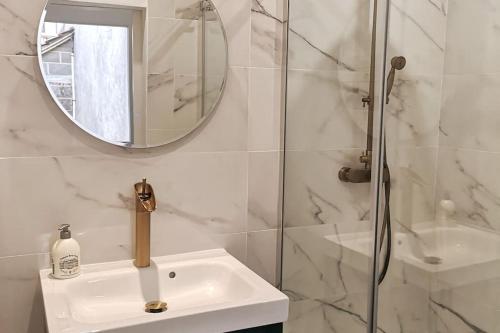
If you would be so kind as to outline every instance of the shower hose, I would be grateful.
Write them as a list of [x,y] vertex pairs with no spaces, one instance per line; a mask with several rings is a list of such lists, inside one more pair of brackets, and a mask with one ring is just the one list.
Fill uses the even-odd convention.
[[387,152],[385,138],[384,139],[384,181],[385,201],[383,221],[380,246],[379,253],[381,253],[383,249],[384,241],[385,234],[387,233],[386,249],[382,268],[379,273],[378,282],[379,286],[383,282],[387,274],[390,262],[391,257],[392,243],[392,237],[390,209],[390,203],[391,181],[390,170],[387,161]]

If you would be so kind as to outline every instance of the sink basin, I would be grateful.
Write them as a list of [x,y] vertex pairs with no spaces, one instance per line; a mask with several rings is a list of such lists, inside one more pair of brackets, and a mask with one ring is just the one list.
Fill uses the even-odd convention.
[[[260,326],[286,321],[288,314],[288,298],[222,249],[217,249],[153,258],[151,267],[138,269],[131,260],[82,266],[82,274],[77,278],[66,280],[57,280],[50,277],[51,270],[41,270],[40,275],[48,329],[48,333],[71,332],[110,332],[131,333],[140,332],[219,333]],[[167,303],[168,310],[161,313],[147,313],[144,306],[147,302],[160,300]]]

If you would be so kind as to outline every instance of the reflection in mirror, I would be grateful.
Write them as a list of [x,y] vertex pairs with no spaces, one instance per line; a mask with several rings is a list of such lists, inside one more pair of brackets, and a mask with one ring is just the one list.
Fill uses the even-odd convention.
[[49,0],[40,24],[39,37],[39,59],[45,82],[57,104],[73,121],[90,134],[113,144],[137,148],[160,146],[183,137],[201,124],[215,109],[221,97],[225,83],[227,67],[227,44],[221,20],[212,2],[205,0],[181,0],[176,1],[154,0],[70,0]]

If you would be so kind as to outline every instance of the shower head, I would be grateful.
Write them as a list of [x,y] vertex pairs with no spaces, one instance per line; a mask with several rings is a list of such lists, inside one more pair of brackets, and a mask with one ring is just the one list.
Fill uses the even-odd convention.
[[387,87],[386,104],[390,103],[389,102],[389,97],[393,88],[396,71],[397,70],[401,70],[405,67],[406,63],[406,58],[402,56],[396,56],[391,59],[391,69],[388,76],[387,81]]
[[392,68],[393,68],[397,70],[402,70],[406,65],[406,58],[402,56],[397,56],[392,58],[391,63]]

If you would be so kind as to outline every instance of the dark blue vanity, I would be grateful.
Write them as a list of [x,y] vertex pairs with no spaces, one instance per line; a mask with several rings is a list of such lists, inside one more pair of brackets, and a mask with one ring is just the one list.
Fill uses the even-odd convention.
[[279,324],[275,324],[264,326],[253,328],[236,331],[227,333],[282,333],[283,331],[283,324],[281,323],[277,323]]

